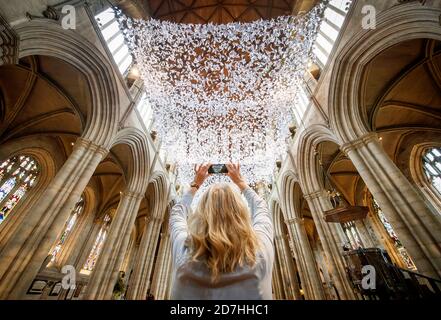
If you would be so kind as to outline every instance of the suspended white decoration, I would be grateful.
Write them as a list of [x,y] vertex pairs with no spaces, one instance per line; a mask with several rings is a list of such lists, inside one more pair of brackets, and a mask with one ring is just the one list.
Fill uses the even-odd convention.
[[[156,129],[167,152],[168,161],[178,164],[178,182],[188,184],[193,178],[193,168],[196,163],[209,162],[213,163],[240,162],[245,178],[252,184],[262,181],[270,182],[275,163],[286,151],[286,138],[290,135],[289,124],[292,120],[292,109],[295,104],[298,86],[302,83],[308,62],[312,57],[312,49],[327,0],[323,1],[306,15],[296,16],[283,16],[269,20],[261,20],[249,23],[209,24],[180,24],[152,19],[140,20],[128,18],[117,10],[117,17],[144,82],[147,98],[153,109]],[[208,183],[218,179],[211,178]]]

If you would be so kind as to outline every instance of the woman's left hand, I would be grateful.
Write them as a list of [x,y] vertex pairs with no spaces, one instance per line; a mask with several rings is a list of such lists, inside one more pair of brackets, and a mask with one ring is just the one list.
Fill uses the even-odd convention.
[[200,187],[204,182],[209,175],[208,170],[210,168],[211,164],[204,164],[200,165],[196,165],[195,168],[195,176],[194,181],[193,183],[199,186],[197,187]]

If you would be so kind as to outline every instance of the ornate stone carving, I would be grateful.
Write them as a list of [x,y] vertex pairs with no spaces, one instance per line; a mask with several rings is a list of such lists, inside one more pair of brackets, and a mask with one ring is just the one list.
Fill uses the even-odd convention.
[[50,6],[49,5],[45,11],[43,11],[43,15],[45,18],[57,21],[61,18],[60,17],[59,13],[54,7]]
[[15,64],[18,62],[18,42],[16,33],[12,29],[4,18],[0,16],[0,65]]
[[30,20],[35,20],[48,19],[56,21],[59,21],[61,17],[61,12],[60,10],[56,8],[51,6],[47,6],[46,10],[43,11],[41,16],[34,15],[28,12],[26,12],[26,17]]

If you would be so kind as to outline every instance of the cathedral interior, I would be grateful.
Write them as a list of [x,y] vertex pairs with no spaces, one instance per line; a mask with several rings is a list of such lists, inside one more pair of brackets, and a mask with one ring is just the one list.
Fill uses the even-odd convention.
[[[172,262],[168,221],[171,208],[178,202],[186,185],[179,180],[179,166],[156,126],[155,113],[147,102],[142,69],[118,26],[115,8],[130,18],[161,21],[181,25],[220,25],[271,21],[279,16],[304,16],[322,1],[314,0],[35,0],[15,2],[0,0],[0,299],[47,300],[170,300]],[[316,58],[305,66],[301,79],[301,97],[292,107],[293,117],[286,129],[290,133],[284,142],[284,153],[266,169],[270,180],[256,183],[253,187],[267,202],[273,216],[275,257],[272,282],[274,300],[318,300],[423,299],[441,294],[441,1],[355,0],[331,0],[326,5],[312,51]],[[376,289],[362,285],[365,265],[376,267]],[[64,288],[62,280],[72,267],[76,272],[75,288]],[[75,9],[75,28],[65,29],[66,7]]]

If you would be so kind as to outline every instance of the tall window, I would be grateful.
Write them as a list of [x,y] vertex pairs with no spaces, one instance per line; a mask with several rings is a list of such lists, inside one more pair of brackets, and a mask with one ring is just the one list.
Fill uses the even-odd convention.
[[106,214],[103,220],[103,224],[100,229],[92,249],[88,257],[86,262],[83,267],[81,271],[81,273],[85,274],[89,274],[92,272],[95,265],[98,257],[101,252],[102,248],[103,245],[107,236],[108,229],[110,224],[110,219],[111,221],[110,215]]
[[73,228],[79,217],[82,213],[84,208],[84,200],[82,196],[79,201],[76,203],[75,207],[66,223],[64,230],[60,238],[51,253],[52,257],[51,262],[55,262],[57,257],[61,251],[62,248],[66,240],[70,234]]
[[138,104],[137,105],[137,109],[147,129],[150,129],[153,119],[153,111],[147,97],[146,93],[144,92]]
[[423,157],[423,167],[426,175],[428,179],[432,185],[437,191],[441,196],[441,148],[433,148],[429,149]]
[[342,226],[347,238],[353,249],[363,248],[364,247],[356,227],[354,222],[352,220],[351,222],[347,222],[342,224]]
[[125,75],[129,69],[132,64],[133,60],[128,47],[125,43],[124,37],[119,27],[119,25],[114,12],[112,8],[110,8],[95,16],[103,36],[118,68],[121,74]]
[[301,123],[304,115],[310,103],[310,97],[307,92],[305,88],[301,86],[300,85],[299,90],[293,111],[294,117],[297,125]]
[[24,155],[15,156],[2,162],[0,166],[0,224],[4,221],[16,205],[30,189],[34,186],[39,174],[39,165],[33,157]]
[[[313,52],[316,57],[316,62],[322,70],[327,63],[341,29],[346,17],[346,15],[352,2],[351,0],[331,0],[328,5],[324,13],[324,18],[321,23],[315,44],[314,45]],[[301,87],[294,107],[292,111],[297,125],[301,124],[304,115],[310,103],[310,97],[304,87]]]
[[321,24],[315,45],[314,53],[318,59],[319,66],[323,68],[326,64],[328,60],[337,38],[339,34],[349,8],[352,1],[350,0],[331,0],[327,8],[324,13],[324,19]]
[[408,269],[412,270],[416,270],[416,267],[412,260],[407,251],[398,238],[392,226],[387,219],[375,199],[372,199],[372,203],[373,205],[374,211],[380,220],[388,234],[390,238],[394,244],[397,251],[403,261]]

